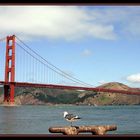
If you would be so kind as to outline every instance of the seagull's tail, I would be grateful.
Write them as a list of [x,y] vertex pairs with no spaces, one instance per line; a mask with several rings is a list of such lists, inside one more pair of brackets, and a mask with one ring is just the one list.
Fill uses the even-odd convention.
[[76,116],[75,118],[77,119],[81,119],[81,117]]

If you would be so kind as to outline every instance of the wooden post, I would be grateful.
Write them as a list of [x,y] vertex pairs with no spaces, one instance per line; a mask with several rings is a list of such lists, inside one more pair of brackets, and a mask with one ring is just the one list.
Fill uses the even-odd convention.
[[49,128],[49,132],[54,133],[61,133],[65,135],[78,135],[79,133],[90,132],[94,135],[103,135],[108,131],[112,131],[117,129],[117,126],[115,125],[91,125],[87,126],[71,126],[73,127],[69,126],[65,126],[55,127],[51,127]]

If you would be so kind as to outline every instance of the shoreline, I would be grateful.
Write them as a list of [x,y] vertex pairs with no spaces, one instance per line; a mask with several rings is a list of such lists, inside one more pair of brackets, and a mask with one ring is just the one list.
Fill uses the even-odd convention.
[[87,106],[96,107],[100,107],[103,106],[101,107],[110,106],[140,106],[140,104],[117,104],[119,105],[116,104],[112,105],[114,104],[102,105],[98,105],[84,104],[53,104],[49,103],[45,104],[8,104],[0,103],[0,106],[14,107],[23,106],[29,106],[30,105],[35,106],[33,105],[37,106],[35,105],[40,106]]

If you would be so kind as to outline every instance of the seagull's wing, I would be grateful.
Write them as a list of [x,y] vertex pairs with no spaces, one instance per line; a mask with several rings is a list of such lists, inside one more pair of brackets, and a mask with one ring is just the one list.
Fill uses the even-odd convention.
[[68,114],[64,117],[69,120],[73,118],[74,119],[81,119],[77,116],[72,114]]
[[68,114],[64,117],[69,120],[75,117],[73,114]]

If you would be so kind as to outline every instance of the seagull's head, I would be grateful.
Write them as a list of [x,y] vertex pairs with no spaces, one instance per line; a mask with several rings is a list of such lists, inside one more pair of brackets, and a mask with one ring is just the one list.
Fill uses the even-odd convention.
[[68,113],[69,112],[65,111],[63,112],[64,116],[65,117]]

